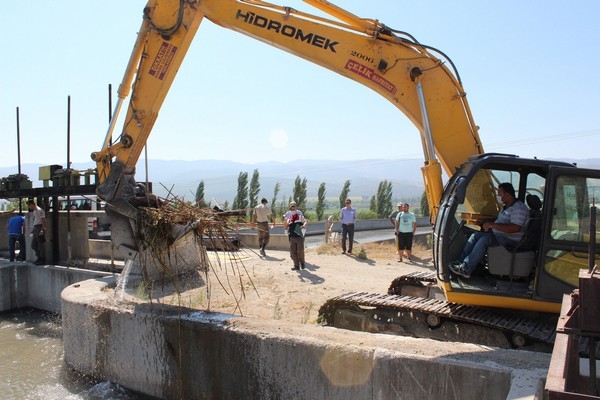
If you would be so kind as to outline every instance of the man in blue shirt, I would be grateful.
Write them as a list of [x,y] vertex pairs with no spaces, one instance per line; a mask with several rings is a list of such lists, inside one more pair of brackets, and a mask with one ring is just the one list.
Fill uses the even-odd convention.
[[351,205],[351,201],[348,197],[345,201],[345,207],[340,210],[339,217],[342,224],[342,254],[346,254],[346,243],[347,239],[349,240],[348,249],[348,253],[351,254],[352,252],[354,237],[354,225],[357,218],[356,208],[355,210]]
[[22,213],[17,214],[9,219],[7,224],[7,228],[9,243],[9,253],[11,262],[15,261],[15,256],[16,242],[20,243],[19,244],[19,251],[20,249],[18,260],[23,261],[26,259],[26,249],[24,235],[24,228],[25,218]]

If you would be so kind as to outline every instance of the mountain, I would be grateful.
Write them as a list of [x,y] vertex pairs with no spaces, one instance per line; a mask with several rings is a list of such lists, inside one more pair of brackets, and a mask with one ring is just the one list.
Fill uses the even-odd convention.
[[[278,162],[270,162],[247,164],[233,161],[209,160],[184,161],[180,160],[148,160],[148,180],[153,182],[153,192],[165,198],[170,194],[189,200],[193,199],[200,180],[205,182],[205,200],[222,203],[226,201],[232,202],[236,194],[239,172],[247,172],[249,182],[252,177],[254,169],[258,169],[261,190],[259,196],[271,200],[276,183],[280,183],[281,187],[278,198],[287,199],[293,192],[294,182],[297,176],[307,179],[308,197],[316,197],[319,185],[325,183],[327,197],[337,198],[346,180],[351,180],[350,196],[367,200],[376,193],[379,183],[384,180],[391,182],[393,190],[393,200],[419,198],[424,191],[421,170],[423,163],[422,159],[404,159],[400,160],[378,159],[362,160],[297,160],[284,163]],[[39,172],[39,164],[24,164],[21,169],[34,183],[34,187],[41,187],[42,183],[37,180]],[[600,158],[579,160],[573,159],[561,159],[567,162],[574,163],[583,168],[600,168]],[[136,180],[145,181],[145,161],[138,162]],[[0,176],[4,177],[16,173],[18,167],[0,167]],[[95,164],[91,163],[74,163],[73,168],[79,170],[93,168]]]
[[421,195],[423,187],[420,169],[422,161],[415,159],[409,160],[369,160],[347,161],[315,160],[298,160],[286,163],[272,162],[249,164],[225,161],[159,161],[153,160],[149,162],[154,191],[158,194],[173,186],[173,192],[188,199],[194,197],[196,189],[200,181],[204,181],[206,199],[215,199],[221,202],[225,200],[232,201],[236,193],[238,176],[242,172],[247,172],[249,181],[255,169],[259,171],[259,180],[261,187],[260,197],[272,198],[275,184],[280,183],[281,188],[279,198],[286,198],[292,195],[295,177],[307,178],[308,197],[316,197],[320,183],[325,183],[328,196],[338,196],[346,180],[351,180],[350,195],[369,199],[376,192],[380,181],[387,180],[392,182],[395,196],[408,198]]
[[[273,162],[246,164],[233,161],[209,160],[184,161],[180,160],[148,160],[148,180],[153,183],[153,192],[165,198],[169,193],[188,200],[193,199],[200,180],[205,182],[205,198],[210,201],[214,199],[220,203],[227,201],[232,202],[236,194],[238,177],[241,172],[247,172],[249,181],[257,168],[261,190],[259,196],[271,199],[276,184],[280,182],[279,198],[288,198],[293,192],[294,182],[297,176],[307,179],[308,197],[316,197],[320,183],[325,182],[327,197],[338,197],[345,181],[351,180],[350,195],[367,199],[376,193],[379,183],[384,180],[392,181],[394,198],[409,198],[422,195],[423,185],[420,169],[423,161],[416,159],[395,160],[374,159],[350,161],[315,160],[298,160],[285,163]],[[33,181],[34,187],[42,187],[42,182],[38,180],[40,164],[23,164],[21,170]],[[136,180],[144,182],[146,166],[143,159],[137,166]],[[0,167],[0,176],[4,177],[18,172],[18,167]],[[93,168],[95,164],[91,163],[73,163],[72,168],[78,170]]]

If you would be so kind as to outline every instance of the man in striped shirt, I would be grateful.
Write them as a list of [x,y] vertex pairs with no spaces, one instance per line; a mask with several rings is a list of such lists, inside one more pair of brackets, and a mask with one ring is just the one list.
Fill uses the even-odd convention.
[[487,251],[488,246],[493,243],[503,246],[509,244],[516,244],[521,240],[524,234],[523,229],[527,221],[529,215],[529,211],[527,207],[523,202],[516,198],[515,189],[511,183],[506,182],[500,184],[497,191],[499,200],[505,205],[494,222],[485,222],[482,226],[482,230],[471,235],[459,259],[449,265],[450,270],[455,274],[468,279],[483,259]]

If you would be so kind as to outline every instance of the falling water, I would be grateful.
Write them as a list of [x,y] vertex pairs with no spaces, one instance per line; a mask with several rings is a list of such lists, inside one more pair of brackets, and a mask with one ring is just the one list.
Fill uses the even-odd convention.
[[[19,288],[18,283],[19,285],[18,274],[18,269],[16,266],[14,269],[13,267],[14,281],[14,289],[15,293],[19,293]],[[20,307],[19,302],[19,296],[15,296],[15,304],[17,308]]]
[[126,287],[127,287],[127,283],[132,267],[134,263],[132,260],[127,260],[121,273],[117,281],[114,294],[115,294],[115,299],[123,300]]

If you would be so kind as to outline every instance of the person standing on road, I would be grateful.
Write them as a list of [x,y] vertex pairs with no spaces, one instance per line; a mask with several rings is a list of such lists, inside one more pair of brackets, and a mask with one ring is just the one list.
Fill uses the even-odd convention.
[[7,229],[9,244],[9,256],[11,262],[15,261],[15,251],[16,243],[19,242],[19,257],[16,259],[20,261],[25,261],[26,257],[26,248],[24,236],[24,227],[25,219],[22,212],[12,217],[8,220],[7,225]]
[[403,261],[402,255],[405,254],[409,262],[411,262],[411,254],[413,238],[416,228],[416,218],[413,214],[409,212],[409,207],[408,203],[403,203],[402,212],[397,214],[395,228],[395,233],[397,237],[399,262]]
[[45,248],[45,238],[46,224],[45,211],[40,207],[36,205],[34,199],[29,199],[27,202],[29,210],[32,214],[33,221],[32,240],[31,246],[37,257],[35,264],[40,265],[45,264],[46,249]]
[[288,234],[290,245],[290,255],[294,265],[292,269],[293,270],[305,269],[305,259],[304,242],[305,230],[307,222],[302,212],[296,208],[296,202],[292,201],[289,206],[289,209],[284,216],[284,228],[288,230]]
[[[396,224],[396,219],[397,215],[401,212],[403,207],[403,203],[399,202],[397,205],[397,210],[392,212],[389,217],[389,219],[393,227],[395,228]],[[397,251],[398,256],[400,257],[401,255],[399,250],[398,249],[398,236],[396,235],[394,236],[395,240],[395,247]]]
[[261,198],[261,204],[254,207],[252,215],[252,229],[258,229],[258,241],[261,255],[266,257],[265,248],[269,241],[270,235],[269,226],[269,222],[273,222],[273,215],[271,209],[267,204],[268,204],[267,198]]
[[339,216],[342,226],[342,254],[346,254],[346,244],[347,238],[349,242],[348,245],[348,253],[351,254],[352,252],[354,237],[354,231],[355,223],[357,218],[357,214],[356,209],[351,206],[351,201],[348,197],[345,201],[345,206],[340,211]]

